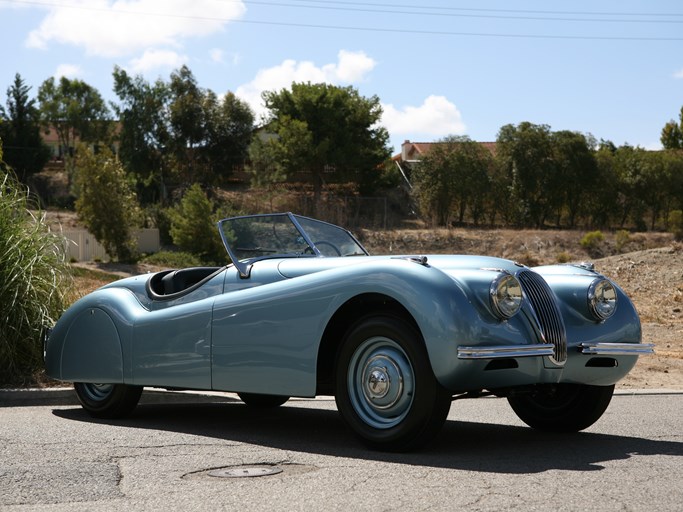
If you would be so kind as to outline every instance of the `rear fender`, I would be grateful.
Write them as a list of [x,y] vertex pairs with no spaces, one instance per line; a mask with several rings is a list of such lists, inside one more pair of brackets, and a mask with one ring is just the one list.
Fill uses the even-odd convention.
[[130,379],[130,367],[132,328],[136,315],[143,309],[133,294],[128,290],[120,288],[110,288],[96,291],[73,304],[57,323],[48,338],[45,349],[45,363],[47,375],[55,379],[75,382],[124,383]]

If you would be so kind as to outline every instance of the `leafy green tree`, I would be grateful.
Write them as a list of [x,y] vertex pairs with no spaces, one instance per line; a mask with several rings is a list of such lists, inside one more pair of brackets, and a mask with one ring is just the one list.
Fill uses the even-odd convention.
[[595,187],[597,180],[597,165],[594,154],[594,142],[592,138],[577,132],[567,131],[552,132],[552,141],[556,168],[555,181],[553,185],[559,193],[557,200],[557,225],[561,226],[561,217],[563,210],[567,212],[569,228],[574,228],[578,218],[586,209],[589,194]]
[[617,187],[618,179],[615,160],[615,156],[617,149],[615,145],[609,141],[601,141],[597,150],[594,154],[596,165],[596,174],[593,188],[588,195],[585,202],[586,214],[591,225],[607,229],[615,219],[619,217],[621,199]]
[[539,228],[543,227],[547,219],[562,201],[562,191],[557,188],[558,170],[554,156],[554,148],[550,127],[546,125],[537,125],[527,122],[522,122],[518,126],[506,125],[500,129],[497,139],[497,157],[511,184],[510,189],[514,197],[518,222],[522,224],[530,224]]
[[5,121],[0,124],[0,137],[4,142],[6,163],[10,166],[24,183],[29,175],[41,171],[49,159],[50,155],[50,149],[43,141],[40,132],[40,125],[39,112],[36,106],[36,100],[29,97],[30,88],[21,77],[17,72],[13,85],[7,89],[7,111],[0,105],[0,117]]
[[[3,311],[0,317],[0,384],[22,385],[42,367],[42,339],[43,329],[52,325],[65,308],[67,292],[71,278],[65,256],[63,239],[51,233],[43,215],[32,213],[37,208],[25,188],[11,175],[0,171],[0,301]],[[2,149],[0,144],[0,162],[2,159]]]
[[435,224],[448,225],[455,209],[458,221],[463,222],[468,211],[476,224],[483,214],[490,183],[490,173],[493,163],[492,154],[480,144],[466,137],[447,137],[433,145],[430,151],[415,168],[414,173],[416,192],[421,209]]
[[110,112],[103,98],[95,88],[78,79],[70,79],[62,76],[58,82],[52,77],[43,82],[38,91],[38,98],[40,105],[41,121],[46,130],[55,130],[60,144],[64,151],[66,166],[70,179],[73,173],[74,165],[73,153],[77,141],[88,143],[104,143],[109,142],[111,132]]
[[219,184],[231,175],[233,170],[244,165],[253,130],[254,115],[249,106],[230,92],[220,97],[210,90],[201,88],[189,68],[184,66],[172,73],[168,83],[158,80],[152,85],[139,76],[133,78],[119,68],[114,69],[114,89],[121,103],[114,106],[121,123],[121,132],[119,136],[121,158],[126,169],[136,177],[138,190],[144,194],[146,203],[167,198],[169,187],[197,182],[206,185]]
[[[387,130],[378,125],[382,112],[379,97],[364,98],[352,87],[341,87],[328,84],[293,83],[290,90],[264,92],[263,98],[269,114],[266,131],[273,136],[253,141],[259,148],[251,151],[253,173],[271,172],[288,177],[296,173],[308,174],[314,190],[314,203],[318,205],[324,183],[330,181],[336,182],[347,181],[355,182],[362,194],[372,193],[381,175],[379,167],[390,155]],[[256,156],[263,160],[253,160]]]
[[187,191],[180,202],[169,212],[171,219],[171,234],[173,241],[180,249],[198,256],[206,263],[224,263],[226,258],[226,253],[216,227],[217,217],[214,204],[206,195],[199,184],[193,184]]
[[665,124],[662,130],[660,140],[665,150],[666,149],[683,149],[683,108],[682,106],[679,116],[679,122],[672,120]]
[[128,261],[134,258],[135,246],[132,230],[139,225],[140,215],[138,202],[121,163],[111,151],[105,147],[92,151],[81,143],[77,149],[77,157],[75,181],[75,187],[77,191],[76,209],[79,217],[97,240],[102,244],[109,255],[120,261]]
[[619,209],[618,225],[623,228],[630,219],[638,230],[645,230],[645,224],[644,217],[646,209],[645,194],[645,168],[647,164],[645,154],[645,149],[625,145],[618,148],[614,155],[614,166],[616,181],[612,187],[618,197]]
[[206,143],[202,153],[202,164],[212,178],[214,182],[218,182],[230,176],[233,170],[243,168],[248,154],[248,149],[253,137],[254,115],[248,104],[236,97],[234,93],[228,92],[220,99],[211,91],[206,91],[203,103],[205,122],[205,137]]
[[171,100],[169,105],[172,136],[170,148],[175,157],[178,167],[184,171],[184,181],[191,183],[198,180],[197,147],[205,143],[205,119],[203,107],[204,95],[191,71],[184,65],[182,68],[172,73],[169,85],[171,93]]
[[166,186],[171,167],[167,149],[171,137],[168,104],[170,100],[170,91],[166,83],[160,79],[151,85],[140,76],[130,77],[124,69],[116,67],[113,74],[114,82],[114,91],[121,102],[113,106],[120,122],[119,145],[119,156],[125,169],[136,178],[138,193],[144,203],[163,202],[167,196]]

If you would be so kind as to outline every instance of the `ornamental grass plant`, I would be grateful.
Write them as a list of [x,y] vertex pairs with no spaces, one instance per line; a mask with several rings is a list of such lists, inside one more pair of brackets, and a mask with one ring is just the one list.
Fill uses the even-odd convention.
[[45,328],[52,326],[65,307],[67,294],[70,289],[71,277],[65,254],[64,240],[47,227],[44,215],[32,213],[33,202],[29,193],[12,175],[0,170],[0,386],[32,384],[43,365],[42,356],[42,339]]

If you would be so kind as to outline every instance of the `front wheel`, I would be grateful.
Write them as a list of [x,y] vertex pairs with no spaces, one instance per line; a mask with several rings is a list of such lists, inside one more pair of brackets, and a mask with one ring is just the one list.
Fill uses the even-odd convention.
[[420,334],[408,323],[398,318],[387,316],[363,318],[346,335],[337,358],[336,375],[336,403],[341,416],[359,438],[375,450],[403,451],[416,448],[430,441],[442,427],[450,408],[451,396],[438,382],[434,375]]
[[123,384],[105,384],[83,383],[75,383],[74,386],[77,396],[82,406],[92,417],[106,419],[121,418],[129,415],[137,405],[143,389],[141,386],[131,386]]
[[509,396],[508,401],[519,418],[528,425],[536,429],[553,432],[576,432],[587,428],[596,422],[606,410],[611,400],[614,390],[614,386],[596,386],[576,384],[541,385],[536,392],[530,394]]

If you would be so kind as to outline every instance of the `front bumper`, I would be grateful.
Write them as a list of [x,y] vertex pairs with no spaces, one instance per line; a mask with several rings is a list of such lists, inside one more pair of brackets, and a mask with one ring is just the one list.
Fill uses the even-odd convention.
[[[458,347],[457,358],[467,360],[472,359],[497,359],[527,357],[553,356],[555,347],[551,344],[532,344],[530,345],[492,346],[466,347]],[[654,354],[654,343],[621,343],[599,342],[585,342],[578,345],[578,350],[581,354],[592,355],[649,355]]]

